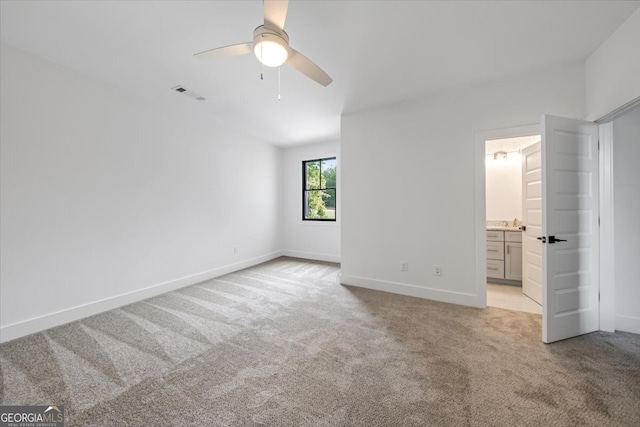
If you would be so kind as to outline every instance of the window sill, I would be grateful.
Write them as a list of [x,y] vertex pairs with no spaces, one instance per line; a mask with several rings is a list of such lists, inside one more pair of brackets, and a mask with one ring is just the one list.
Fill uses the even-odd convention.
[[315,221],[311,220],[305,221],[306,220],[302,220],[298,221],[299,225],[304,226],[328,227],[338,227],[339,225],[339,221]]

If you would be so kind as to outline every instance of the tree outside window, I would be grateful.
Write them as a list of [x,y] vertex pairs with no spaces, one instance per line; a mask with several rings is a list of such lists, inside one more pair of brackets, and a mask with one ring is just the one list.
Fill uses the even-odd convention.
[[335,157],[320,159],[303,161],[303,220],[328,221],[336,221],[336,167],[337,163]]

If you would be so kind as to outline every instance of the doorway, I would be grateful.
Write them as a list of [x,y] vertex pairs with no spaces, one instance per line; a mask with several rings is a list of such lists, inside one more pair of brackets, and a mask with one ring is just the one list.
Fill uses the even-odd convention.
[[485,140],[485,188],[487,245],[486,298],[487,306],[511,310],[542,314],[542,289],[541,284],[542,256],[539,242],[528,242],[522,231],[523,221],[531,227],[542,227],[536,217],[541,212],[540,184],[540,143],[540,134]]
[[522,231],[525,238],[539,245],[541,257],[542,321],[542,342],[549,343],[598,330],[600,245],[599,240],[599,175],[598,124],[575,119],[543,115],[539,125],[476,133],[477,184],[476,189],[476,264],[478,300],[486,306],[487,249],[485,167],[485,141],[522,136],[542,135],[540,147],[538,193],[541,201],[537,223],[541,232],[527,229]]

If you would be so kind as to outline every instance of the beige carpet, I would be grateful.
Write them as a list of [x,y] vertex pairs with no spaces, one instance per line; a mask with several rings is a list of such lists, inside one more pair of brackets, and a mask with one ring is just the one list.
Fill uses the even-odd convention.
[[4,405],[24,404],[65,405],[67,425],[138,426],[245,426],[249,425],[388,426],[640,426],[640,335],[597,333],[550,345],[540,343],[540,315],[490,308],[481,310],[338,285],[339,266],[282,258],[272,262],[0,345],[0,402]]

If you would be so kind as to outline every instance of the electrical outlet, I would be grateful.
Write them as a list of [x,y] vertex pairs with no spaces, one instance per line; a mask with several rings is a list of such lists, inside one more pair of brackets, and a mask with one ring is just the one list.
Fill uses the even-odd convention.
[[401,262],[401,271],[405,271],[404,272],[408,271],[408,262],[404,261],[405,262]]
[[437,276],[442,276],[442,270],[441,266],[437,265],[435,265],[434,268],[434,275]]
[[236,255],[239,253],[239,249],[236,245],[234,248],[233,246],[233,254]]

